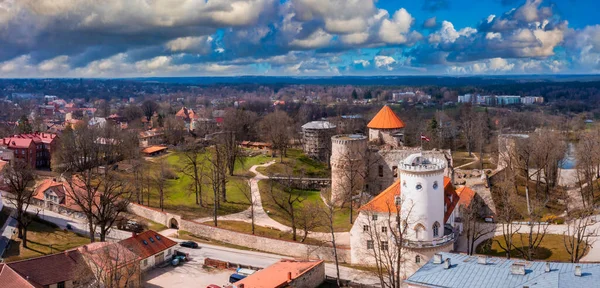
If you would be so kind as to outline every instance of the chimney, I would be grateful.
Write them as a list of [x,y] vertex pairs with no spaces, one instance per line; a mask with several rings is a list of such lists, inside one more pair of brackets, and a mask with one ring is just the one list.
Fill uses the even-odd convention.
[[581,277],[582,275],[582,269],[580,265],[576,265],[578,266],[575,266],[575,273],[574,271],[575,276]]
[[288,281],[291,281],[292,279],[292,272],[288,272]]
[[511,274],[514,275],[525,275],[525,264],[515,263],[514,262],[511,266]]
[[548,262],[546,262],[545,265],[545,272],[547,273],[551,271],[550,267],[550,263]]
[[444,263],[444,269],[450,269],[451,267],[451,263],[450,258],[446,258],[445,262]]
[[477,263],[483,265],[487,265],[487,256],[481,255],[479,255],[477,259]]
[[433,263],[436,264],[441,264],[442,262],[442,255],[438,253],[435,253],[433,259]]

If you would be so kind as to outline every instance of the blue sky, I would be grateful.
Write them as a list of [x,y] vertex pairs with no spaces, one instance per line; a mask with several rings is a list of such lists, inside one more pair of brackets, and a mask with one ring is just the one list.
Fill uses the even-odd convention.
[[301,76],[366,75],[487,75],[510,74],[597,74],[600,69],[600,24],[595,15],[599,5],[594,0],[414,0],[410,1],[370,0],[106,0],[0,0],[0,77],[102,77],[280,75]]

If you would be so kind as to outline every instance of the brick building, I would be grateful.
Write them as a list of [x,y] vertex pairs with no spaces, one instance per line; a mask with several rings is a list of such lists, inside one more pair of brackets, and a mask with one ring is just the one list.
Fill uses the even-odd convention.
[[57,134],[35,132],[35,133],[13,135],[13,136],[3,138],[0,143],[0,147],[14,151],[14,159],[20,159],[29,163],[31,167],[40,168],[51,168],[51,155],[55,148],[57,140]]

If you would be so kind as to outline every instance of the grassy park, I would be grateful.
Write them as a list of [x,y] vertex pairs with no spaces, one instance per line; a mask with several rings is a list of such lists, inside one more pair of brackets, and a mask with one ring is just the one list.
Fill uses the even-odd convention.
[[[544,236],[544,237],[540,245],[533,255],[534,260],[558,261],[565,262],[570,262],[570,256],[565,249],[564,242],[564,235],[548,234]],[[497,236],[492,239],[489,239],[480,244],[476,249],[477,253],[491,256],[502,257],[506,257],[506,252],[500,248],[499,241],[503,247],[506,247],[506,243],[503,238],[503,236]],[[527,234],[517,234],[513,236],[513,243],[519,247],[527,244],[529,239]],[[522,255],[515,249],[511,249],[511,257],[518,258],[522,258]]]
[[53,224],[42,220],[35,220],[29,227],[27,235],[28,243],[27,248],[24,248],[20,239],[18,239],[16,233],[11,241],[10,246],[5,252],[3,256],[5,261],[9,262],[37,257],[57,253],[77,247],[86,244],[90,242],[88,237],[76,234],[74,232],[62,230]]
[[266,175],[286,175],[292,172],[293,176],[313,178],[327,178],[331,176],[330,170],[327,166],[327,164],[315,160],[308,157],[299,149],[289,149],[286,156],[283,158],[283,162],[279,162],[279,158],[272,158],[278,162],[267,167],[260,167],[256,170]]
[[[259,187],[263,206],[271,218],[287,226],[291,226],[291,222],[287,213],[274,203],[270,193],[271,185],[270,180],[263,180],[259,182]],[[294,208],[302,208],[310,203],[315,205],[321,211],[327,210],[327,207],[321,198],[319,191],[313,190],[305,190],[295,189],[291,192],[297,195],[300,194],[303,200],[301,203],[294,203]],[[334,214],[334,230],[337,232],[343,232],[351,230],[352,225],[349,220],[349,208],[345,207],[346,208],[336,208]],[[276,192],[274,193],[287,193],[282,190],[281,185],[274,183],[273,188]],[[326,226],[321,226],[314,229],[314,231],[321,232],[329,232],[329,228]],[[354,220],[358,214],[355,210],[353,216]]]

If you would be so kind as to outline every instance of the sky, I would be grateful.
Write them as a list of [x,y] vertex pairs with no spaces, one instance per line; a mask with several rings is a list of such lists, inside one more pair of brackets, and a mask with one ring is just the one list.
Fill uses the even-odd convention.
[[524,74],[600,74],[600,21],[597,15],[600,4],[593,0],[251,0],[0,0],[0,78],[31,77],[147,77],[263,75],[267,76],[420,75],[446,75],[450,76]]

